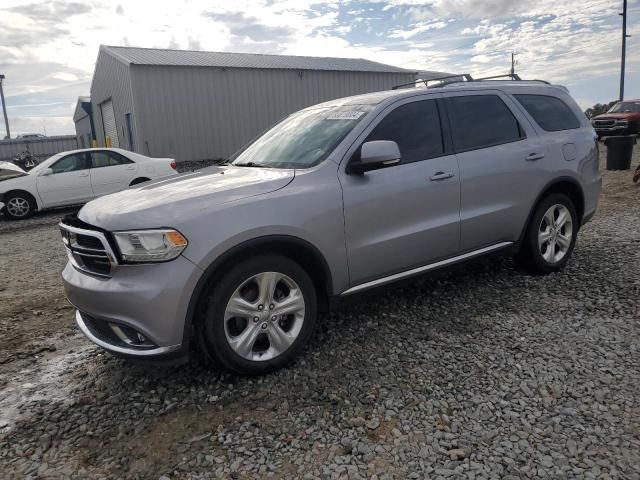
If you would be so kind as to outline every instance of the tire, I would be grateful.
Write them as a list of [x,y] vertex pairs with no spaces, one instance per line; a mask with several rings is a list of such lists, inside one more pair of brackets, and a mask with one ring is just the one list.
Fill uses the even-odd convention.
[[[539,274],[547,274],[561,270],[565,266],[573,251],[579,229],[578,218],[574,204],[568,196],[554,193],[547,196],[540,201],[536,208],[527,228],[524,239],[516,259],[529,272]],[[553,226],[549,226],[552,219]]]
[[[277,255],[266,255],[250,258],[232,267],[217,278],[200,323],[199,340],[206,356],[214,364],[234,373],[245,375],[259,375],[281,368],[292,360],[300,352],[313,332],[317,316],[317,295],[313,282],[309,276],[298,264],[286,257]],[[268,285],[275,285],[275,294],[269,297],[268,290]],[[279,307],[277,303],[283,303],[288,300],[292,308]]]
[[36,203],[32,196],[25,192],[12,192],[7,195],[3,201],[5,205],[3,209],[4,212],[7,217],[14,220],[21,220],[26,219],[32,216],[36,209]]

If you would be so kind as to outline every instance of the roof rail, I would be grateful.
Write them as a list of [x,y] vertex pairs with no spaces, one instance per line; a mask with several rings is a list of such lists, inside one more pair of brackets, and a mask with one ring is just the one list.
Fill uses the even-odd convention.
[[394,90],[405,87],[414,86],[419,83],[424,83],[425,87],[429,87],[428,83],[435,81],[443,81],[449,79],[454,79],[452,78],[458,79],[461,77],[466,79],[466,81],[474,81],[470,74],[458,74],[456,75],[450,75],[441,77],[426,79],[418,79],[412,82],[396,85],[391,88]]
[[[486,77],[474,78],[469,74],[461,74],[429,79],[418,79],[413,82],[394,86],[391,88],[394,90],[405,87],[414,86],[423,82],[426,88],[440,88],[451,84],[473,82],[496,80],[506,78],[516,81],[523,81],[538,82],[550,85],[552,84],[548,81],[535,79],[529,80],[523,79],[518,75],[514,73],[509,73],[509,74],[489,76]],[[429,82],[434,82],[438,81],[441,82],[435,85],[429,85]],[[461,78],[464,80],[459,80]]]

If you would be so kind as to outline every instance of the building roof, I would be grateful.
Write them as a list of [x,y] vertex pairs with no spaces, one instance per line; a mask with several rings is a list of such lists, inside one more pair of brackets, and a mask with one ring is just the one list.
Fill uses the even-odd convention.
[[365,72],[401,73],[413,74],[416,72],[364,59],[281,55],[273,55],[246,53],[216,52],[185,50],[156,49],[131,47],[104,46],[100,48],[126,64],[168,66],[187,66],[233,68],[278,69]]
[[74,122],[77,122],[88,115],[90,111],[90,96],[79,96],[76,105],[74,112],[73,118]]

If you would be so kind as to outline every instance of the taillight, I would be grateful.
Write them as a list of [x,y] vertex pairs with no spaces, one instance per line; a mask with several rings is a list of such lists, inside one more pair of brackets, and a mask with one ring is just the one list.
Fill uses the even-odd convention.
[[175,160],[172,160],[170,164],[170,167],[175,170],[176,170],[177,167],[176,162]]

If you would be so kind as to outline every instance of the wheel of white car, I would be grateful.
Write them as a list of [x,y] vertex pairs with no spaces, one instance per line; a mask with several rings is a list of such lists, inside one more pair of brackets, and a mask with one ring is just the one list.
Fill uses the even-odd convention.
[[247,259],[222,274],[214,284],[206,314],[202,320],[201,339],[207,356],[217,364],[235,373],[251,375],[265,373],[279,368],[289,362],[297,355],[312,333],[317,315],[317,299],[314,285],[310,277],[298,264],[283,256],[269,255]]
[[22,192],[12,192],[7,195],[4,200],[5,205],[4,212],[9,218],[16,220],[20,220],[28,218],[33,215],[36,207],[35,201],[33,199],[29,194]]

